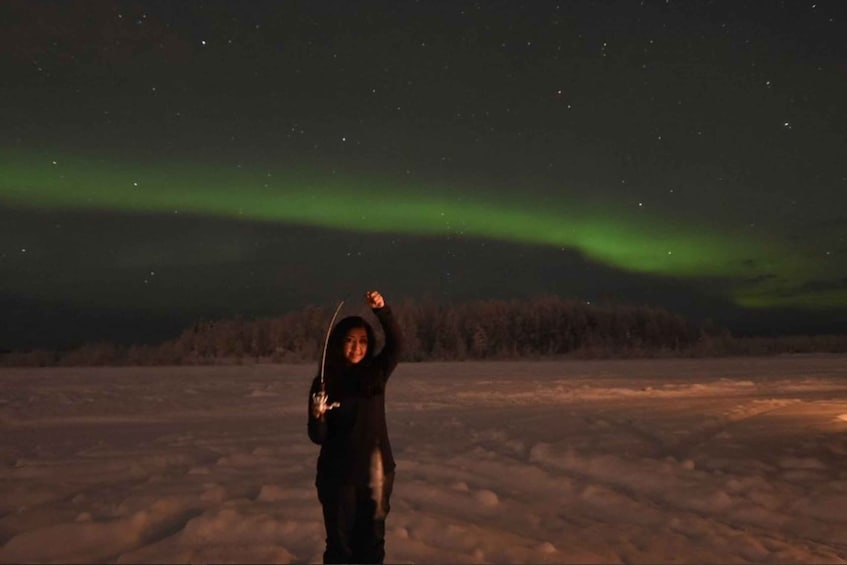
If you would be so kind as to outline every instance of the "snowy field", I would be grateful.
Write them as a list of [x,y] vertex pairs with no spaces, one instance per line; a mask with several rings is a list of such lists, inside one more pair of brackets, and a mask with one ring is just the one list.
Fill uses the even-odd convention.
[[[847,357],[816,356],[760,359],[423,364],[401,364],[388,387],[389,423],[398,469],[387,532],[387,562],[515,562],[644,563],[847,562]],[[315,562],[321,559],[324,534],[313,483],[317,447],[306,438],[306,398],[314,366],[263,366],[225,367],[7,369],[0,371],[0,562]]]

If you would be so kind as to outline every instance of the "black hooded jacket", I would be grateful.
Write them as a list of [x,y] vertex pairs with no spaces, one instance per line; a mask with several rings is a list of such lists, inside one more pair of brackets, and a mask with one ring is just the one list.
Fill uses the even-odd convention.
[[[328,360],[325,375],[326,390],[329,402],[339,402],[340,406],[326,412],[323,418],[314,418],[311,409],[311,395],[320,390],[320,376],[315,378],[310,391],[308,429],[310,439],[321,446],[318,462],[316,483],[318,487],[330,484],[348,484],[367,485],[369,481],[373,455],[377,450],[381,458],[382,471],[387,474],[394,470],[395,465],[387,431],[385,411],[385,388],[387,381],[397,364],[402,347],[402,335],[389,307],[373,310],[385,333],[385,345],[378,355],[369,355],[358,364],[346,366],[340,363],[332,363]],[[369,327],[369,348],[374,346],[372,332]],[[341,346],[339,341],[331,345],[332,353]]]

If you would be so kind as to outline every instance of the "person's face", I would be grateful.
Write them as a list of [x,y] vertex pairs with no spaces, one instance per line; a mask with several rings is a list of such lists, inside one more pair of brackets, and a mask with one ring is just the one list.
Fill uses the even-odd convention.
[[351,364],[356,364],[363,360],[367,352],[368,345],[368,337],[365,328],[356,327],[349,330],[344,339],[343,344],[343,353],[347,362]]

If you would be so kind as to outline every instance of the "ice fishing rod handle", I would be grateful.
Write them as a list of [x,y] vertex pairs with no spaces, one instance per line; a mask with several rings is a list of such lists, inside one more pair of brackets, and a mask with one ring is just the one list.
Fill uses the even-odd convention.
[[313,405],[321,415],[322,414],[334,408],[341,407],[339,402],[328,403],[328,396],[324,391],[319,392],[313,393],[312,397]]

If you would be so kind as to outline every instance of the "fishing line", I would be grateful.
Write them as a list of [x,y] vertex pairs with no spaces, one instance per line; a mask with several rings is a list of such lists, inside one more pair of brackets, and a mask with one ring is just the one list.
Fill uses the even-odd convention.
[[322,353],[320,377],[321,392],[325,392],[325,364],[329,339],[337,317],[345,301],[341,300],[337,306],[327,329],[325,340]]

